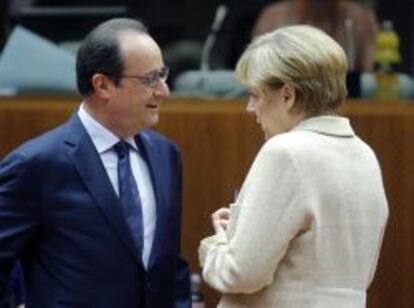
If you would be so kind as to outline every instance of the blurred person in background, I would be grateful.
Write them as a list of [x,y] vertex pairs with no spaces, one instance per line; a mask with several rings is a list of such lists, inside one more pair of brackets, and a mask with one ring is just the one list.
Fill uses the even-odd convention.
[[337,115],[335,110],[345,102],[347,94],[346,84],[347,62],[343,49],[330,37],[320,30],[311,26],[299,25],[284,27],[256,38],[248,47],[237,64],[236,71],[237,78],[251,91],[247,109],[254,114],[265,135],[266,142],[257,155],[234,203],[213,213],[211,217],[215,234],[201,241],[199,253],[204,279],[210,286],[223,294],[218,307],[339,308],[362,308],[366,306],[366,291],[373,279],[388,217],[388,207],[380,167],[374,151],[354,133],[348,119]]
[[266,6],[261,12],[254,26],[252,33],[253,37],[266,33],[283,26],[298,24],[308,24],[320,28],[336,40],[344,49],[348,58],[348,67],[350,71],[373,71],[374,61],[373,55],[375,47],[375,39],[379,29],[379,26],[374,12],[368,8],[354,1],[338,0],[285,0]]

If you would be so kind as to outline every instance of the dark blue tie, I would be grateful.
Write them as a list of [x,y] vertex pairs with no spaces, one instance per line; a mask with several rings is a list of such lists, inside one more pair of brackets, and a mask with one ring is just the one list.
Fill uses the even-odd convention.
[[142,209],[140,197],[136,182],[132,172],[129,153],[132,146],[123,140],[122,140],[113,146],[118,156],[118,175],[119,197],[126,220],[138,250],[140,256],[142,255],[143,245],[143,226]]

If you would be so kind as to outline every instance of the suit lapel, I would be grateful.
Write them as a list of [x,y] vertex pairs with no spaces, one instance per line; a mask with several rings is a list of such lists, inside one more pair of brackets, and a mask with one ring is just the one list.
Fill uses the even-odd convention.
[[73,115],[69,122],[70,129],[65,141],[69,148],[68,153],[72,160],[82,179],[88,190],[111,227],[120,239],[136,258],[138,262],[142,265],[142,260],[136,249],[131,235],[122,212],[122,208],[117,197],[100,158],[93,143],[79,119],[77,115]]
[[163,235],[165,234],[164,229],[166,225],[166,203],[164,190],[165,186],[162,182],[164,178],[163,170],[162,170],[160,153],[157,150],[153,140],[152,141],[148,133],[142,131],[135,139],[138,146],[148,166],[154,191],[156,203],[156,212],[157,216],[156,221],[156,225],[153,243],[150,255],[149,268],[153,265],[159,252],[160,247],[165,241]]

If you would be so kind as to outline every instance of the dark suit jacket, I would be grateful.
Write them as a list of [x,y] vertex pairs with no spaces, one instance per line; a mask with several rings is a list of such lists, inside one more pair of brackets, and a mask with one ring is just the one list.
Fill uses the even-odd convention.
[[92,141],[78,118],[75,114],[67,123],[17,148],[2,161],[0,167],[0,297],[6,294],[5,286],[16,258],[20,258],[24,273],[27,308],[54,308],[67,307],[76,308],[185,307],[190,307],[190,292],[188,269],[184,261],[179,257],[180,245],[181,201],[181,160],[176,148],[162,136],[150,130],[143,132],[136,137],[137,144],[141,147],[150,171],[156,198],[157,222],[148,270],[144,269],[140,256],[134,248],[133,240],[123,216],[121,206]]

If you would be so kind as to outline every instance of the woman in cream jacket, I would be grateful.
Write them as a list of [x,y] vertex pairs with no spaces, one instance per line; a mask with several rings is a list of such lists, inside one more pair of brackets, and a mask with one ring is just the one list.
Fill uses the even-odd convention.
[[205,281],[212,287],[223,294],[219,307],[284,308],[361,308],[366,306],[366,291],[373,279],[388,215],[388,209],[379,165],[373,150],[356,135],[347,119],[336,115],[334,110],[346,100],[346,78],[347,66],[345,53],[335,41],[321,31],[309,26],[289,26],[259,37],[250,44],[239,61],[236,70],[237,77],[251,91],[247,109],[254,113],[265,134],[266,142],[258,154],[244,182],[237,200],[230,207],[217,210],[211,217],[216,234],[205,239],[200,244],[199,255]]

